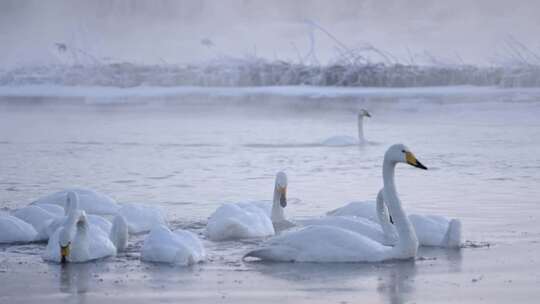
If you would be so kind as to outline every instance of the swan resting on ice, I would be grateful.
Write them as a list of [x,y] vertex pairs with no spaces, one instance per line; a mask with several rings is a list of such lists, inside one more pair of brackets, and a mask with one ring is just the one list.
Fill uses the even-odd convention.
[[327,146],[337,146],[335,147],[344,146],[348,146],[361,145],[367,143],[367,142],[364,136],[363,123],[364,117],[371,117],[371,115],[366,109],[361,109],[358,114],[357,118],[358,134],[357,138],[350,136],[335,136],[328,138],[322,142],[322,145]]
[[283,172],[278,172],[275,179],[274,193],[271,210],[266,202],[256,203],[246,203],[224,204],[217,209],[209,218],[205,233],[211,240],[216,241],[252,238],[262,237],[274,235],[276,231],[280,231],[295,225],[285,219],[284,209],[287,205],[287,200],[286,196],[287,188],[287,175]]
[[418,241],[413,227],[402,206],[395,187],[394,176],[395,167],[399,163],[405,163],[423,169],[428,169],[417,160],[413,153],[405,145],[397,144],[390,147],[385,154],[383,164],[384,195],[388,209],[395,223],[398,239],[394,246],[386,246],[358,233],[337,227],[327,226],[308,226],[299,230],[288,232],[270,239],[263,244],[262,248],[248,252],[243,258],[252,257],[264,260],[291,262],[377,262],[395,259],[410,259],[415,257],[418,249]]
[[141,256],[141,260],[151,262],[156,262],[187,266],[204,261],[206,257],[205,249],[202,243],[196,235],[189,231],[180,229],[173,231],[169,230],[166,226],[161,225],[154,227],[144,241]]

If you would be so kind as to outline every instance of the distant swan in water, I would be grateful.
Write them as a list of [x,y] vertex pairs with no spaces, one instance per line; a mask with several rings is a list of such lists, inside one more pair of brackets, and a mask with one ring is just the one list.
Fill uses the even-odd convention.
[[335,136],[328,138],[322,142],[323,145],[328,146],[342,146],[361,145],[367,143],[367,142],[364,136],[363,123],[364,117],[371,117],[371,115],[366,109],[361,109],[358,114],[357,118],[358,130],[358,138],[350,136]]
[[415,257],[418,249],[418,241],[414,230],[402,206],[395,188],[394,175],[396,163],[405,163],[423,169],[428,169],[421,164],[407,147],[401,144],[397,144],[390,147],[385,154],[383,164],[384,197],[387,201],[389,210],[394,220],[398,236],[396,244],[392,247],[383,245],[361,234],[352,231],[330,226],[308,226],[302,229],[282,234],[267,241],[262,248],[248,252],[244,257],[253,257],[265,260],[292,262],[376,262],[395,259],[409,259]]
[[287,188],[287,175],[283,172],[278,172],[275,179],[274,191],[272,204],[270,209],[270,205],[266,202],[241,203],[231,204],[224,204],[217,209],[210,217],[206,229],[206,234],[210,239],[215,241],[239,239],[252,238],[274,235],[276,231],[280,231],[295,225],[286,220],[283,208],[287,207],[287,200],[286,196]]

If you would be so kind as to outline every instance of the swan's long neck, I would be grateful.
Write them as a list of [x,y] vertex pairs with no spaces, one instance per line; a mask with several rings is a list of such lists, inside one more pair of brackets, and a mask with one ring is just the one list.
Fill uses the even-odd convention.
[[396,226],[398,237],[398,241],[393,252],[394,258],[409,258],[415,256],[418,248],[418,241],[414,229],[401,205],[396,189],[394,179],[394,175],[396,163],[385,158],[383,165],[384,196],[390,213],[391,214]]
[[384,201],[383,192],[382,188],[378,193],[376,201],[377,205],[377,215],[378,219],[383,231],[385,239],[386,244],[395,244],[397,239],[395,227],[391,224],[388,212],[388,209]]
[[284,208],[281,206],[280,201],[280,192],[279,192],[277,184],[276,184],[274,189],[273,200],[271,216],[271,219],[273,223],[279,222],[285,220]]
[[358,138],[359,142],[364,142],[365,140],[364,135],[363,124],[364,116],[360,115],[358,117]]

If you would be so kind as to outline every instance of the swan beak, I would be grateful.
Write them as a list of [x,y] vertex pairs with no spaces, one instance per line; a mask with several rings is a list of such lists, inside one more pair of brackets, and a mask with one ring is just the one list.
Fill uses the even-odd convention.
[[60,252],[61,254],[61,263],[65,263],[68,256],[69,256],[70,250],[69,245],[65,246],[60,246],[61,248]]
[[407,152],[405,153],[406,159],[406,161],[408,164],[421,169],[427,170],[428,168],[423,165],[420,161],[418,161],[412,152]]
[[287,205],[287,200],[286,196],[287,188],[285,187],[281,187],[279,188],[280,198],[280,204],[284,209]]
[[371,114],[370,113],[366,111],[365,114],[365,116],[371,118]]

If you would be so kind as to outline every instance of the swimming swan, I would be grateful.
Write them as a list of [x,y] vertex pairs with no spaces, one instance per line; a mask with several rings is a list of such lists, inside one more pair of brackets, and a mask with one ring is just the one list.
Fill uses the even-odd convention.
[[105,232],[99,228],[89,225],[85,211],[78,210],[74,210],[69,214],[68,218],[60,228],[50,238],[43,255],[44,260],[63,263],[70,262],[80,263],[116,255],[117,250]]
[[361,109],[358,114],[357,118],[358,130],[358,138],[350,136],[335,136],[325,139],[322,144],[326,146],[347,146],[363,144],[367,142],[364,136],[363,123],[364,117],[371,117],[371,115],[366,109]]
[[384,195],[389,210],[392,215],[397,231],[398,239],[394,247],[385,246],[363,235],[352,231],[330,226],[308,226],[300,230],[289,232],[273,238],[266,242],[262,248],[248,252],[244,257],[253,257],[265,260],[292,262],[376,262],[394,259],[409,259],[415,257],[418,247],[418,241],[411,223],[402,207],[395,188],[394,177],[395,166],[401,162],[423,169],[428,169],[421,164],[407,147],[401,144],[397,144],[390,147],[385,154],[383,164]]
[[[408,217],[415,230],[420,246],[425,246],[449,248],[459,248],[461,244],[461,221],[458,219],[450,219],[442,216],[432,215],[409,214]],[[329,212],[328,215],[336,215],[335,217],[351,216],[357,218],[361,218],[372,219],[375,212],[377,220],[385,231],[385,236],[390,240],[395,239],[396,234],[395,229],[391,223],[392,219],[389,214],[383,199],[383,189],[381,189],[377,196],[377,206],[376,210],[371,202],[354,202],[342,207]]]
[[155,262],[168,263],[178,265],[187,266],[204,261],[206,257],[205,250],[202,243],[196,235],[188,231],[180,229],[173,231],[169,230],[166,226],[161,225],[154,227],[144,241],[144,243],[141,254],[141,260],[151,262]]
[[205,233],[211,240],[215,241],[250,238],[269,236],[294,225],[285,219],[284,209],[287,205],[287,200],[286,196],[287,188],[287,175],[283,172],[278,172],[275,179],[274,193],[271,210],[266,202],[224,204],[217,209],[209,218]]
[[367,218],[351,216],[325,216],[320,218],[300,220],[297,220],[298,223],[308,227],[308,225],[315,226],[332,226],[355,232],[363,235],[379,243],[389,246],[391,246],[395,244],[397,240],[395,229],[389,219],[387,208],[382,198],[382,191],[380,191],[377,197],[377,216],[381,219],[377,220],[372,220]]
[[[49,238],[55,233],[57,229],[65,223],[71,213],[79,209],[79,197],[76,191],[68,191],[65,198],[65,203],[63,203],[65,216],[61,217],[57,217],[47,222],[46,227],[46,233]],[[108,220],[98,215],[91,214],[87,214],[87,219],[91,226],[97,226],[107,234],[110,233],[112,225]],[[41,205],[34,205],[37,206],[43,206]]]

